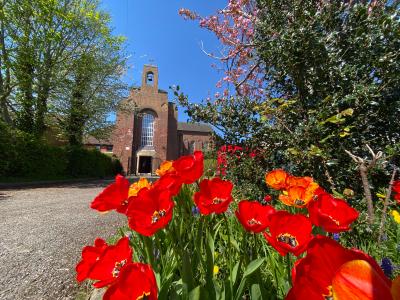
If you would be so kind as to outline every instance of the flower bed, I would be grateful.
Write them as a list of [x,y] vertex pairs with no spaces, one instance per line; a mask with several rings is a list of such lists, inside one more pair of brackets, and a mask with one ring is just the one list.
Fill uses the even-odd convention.
[[[92,280],[95,288],[107,287],[103,299],[315,299],[400,299],[400,276],[385,272],[371,256],[361,250],[344,248],[337,240],[338,233],[352,230],[352,226],[360,214],[343,199],[330,195],[310,177],[296,177],[282,170],[274,170],[266,174],[265,179],[268,186],[279,193],[277,202],[268,194],[262,202],[234,199],[234,187],[232,183],[219,177],[203,178],[203,154],[197,150],[194,155],[182,157],[175,161],[163,163],[158,172],[161,178],[152,184],[143,179],[131,185],[124,177],[118,175],[114,183],[105,188],[92,202],[91,207],[101,212],[114,210],[127,216],[128,226],[120,229],[120,237],[113,246],[99,238],[94,241],[94,245],[84,247],[81,260],[76,267],[78,281]],[[395,183],[395,193],[399,189]]]

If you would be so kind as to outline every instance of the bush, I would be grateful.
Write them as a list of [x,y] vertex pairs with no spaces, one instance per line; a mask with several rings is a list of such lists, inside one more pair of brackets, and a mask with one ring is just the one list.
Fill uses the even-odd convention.
[[67,149],[68,159],[68,166],[67,171],[70,176],[75,177],[104,177],[118,173],[121,173],[122,167],[119,161],[104,154],[96,150],[88,150],[78,147],[72,147]]
[[95,150],[88,150],[76,147],[72,148],[65,148],[48,145],[45,140],[37,139],[32,135],[15,130],[12,130],[0,122],[0,178],[21,178],[37,180],[49,179],[70,178],[98,177],[101,178],[114,175],[122,172],[122,167],[119,161]]

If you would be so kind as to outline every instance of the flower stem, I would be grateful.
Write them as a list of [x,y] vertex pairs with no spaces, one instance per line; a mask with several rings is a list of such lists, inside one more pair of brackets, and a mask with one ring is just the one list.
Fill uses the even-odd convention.
[[255,257],[258,257],[257,253],[258,255],[257,242],[257,238],[256,233],[253,233],[254,243],[254,253],[252,253],[252,260],[254,256]]
[[230,249],[231,249],[231,229],[229,225],[228,219],[225,214],[223,214],[225,221],[225,223],[227,227],[228,235],[228,245],[227,250],[229,266],[229,276],[230,288],[233,293],[232,273],[232,257]]
[[155,267],[153,251],[153,245],[150,237],[144,236],[143,237],[144,244],[145,246],[145,250],[148,262],[148,264],[149,262],[154,269]]
[[290,287],[291,285],[292,287],[291,274],[291,262],[290,255],[288,252],[286,255],[286,259],[287,275],[287,279]]

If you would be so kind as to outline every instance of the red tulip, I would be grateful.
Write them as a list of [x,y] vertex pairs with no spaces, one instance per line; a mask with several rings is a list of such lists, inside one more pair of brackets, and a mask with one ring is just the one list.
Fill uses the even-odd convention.
[[173,162],[173,167],[182,180],[186,184],[190,184],[194,182],[200,178],[203,174],[204,164],[204,159],[202,151],[195,151],[193,155],[184,156]]
[[394,195],[394,200],[396,200],[399,205],[400,203],[400,193]]
[[94,246],[85,246],[82,251],[82,258],[80,262],[78,263],[76,267],[77,277],[76,277],[78,282],[82,282],[84,280],[88,278],[88,275],[91,269],[96,262],[107,247],[107,243],[102,239],[101,238],[97,238],[94,243]]
[[103,296],[103,300],[135,300],[140,299],[157,300],[157,285],[154,273],[150,265],[145,264],[141,263],[131,263],[122,269],[119,277],[117,282],[110,287]]
[[101,212],[106,212],[110,210],[116,209],[118,211],[124,210],[123,205],[124,201],[127,201],[128,197],[129,187],[129,181],[121,175],[116,175],[115,182],[109,185],[93,200],[91,204],[91,208],[97,210]]
[[[387,295],[387,290],[391,285],[390,280],[386,278],[383,272],[377,263],[368,255],[360,251],[343,248],[340,244],[329,238],[324,236],[316,236],[309,244],[306,257],[299,260],[296,264],[292,272],[293,278],[293,286],[286,298],[288,300],[301,300],[305,299],[312,300],[341,299],[364,299],[362,289],[377,290],[374,295]],[[358,260],[364,260],[366,264],[363,263],[363,268],[353,268],[349,274],[349,266],[359,265]],[[344,294],[350,287],[359,298],[355,296],[343,297]],[[367,267],[369,274],[373,274],[368,278],[364,273]],[[392,298],[378,297],[369,299],[390,299]],[[376,287],[373,287],[375,280],[379,277]],[[342,298],[336,298],[337,295]],[[346,265],[349,262],[353,263]]]
[[275,213],[275,209],[271,206],[264,206],[256,201],[250,201],[244,200],[239,202],[238,209],[235,213],[238,219],[245,229],[247,231],[257,233],[264,231],[268,227],[269,223],[269,216]]
[[171,219],[172,219],[174,203],[171,198],[171,193],[166,189],[162,189],[154,187],[150,189],[142,189],[137,196],[130,198],[130,202],[126,213],[128,217],[130,228],[145,236],[151,236],[159,230],[167,226]]
[[400,180],[397,180],[393,182],[392,189],[395,193],[400,193]]
[[233,199],[231,193],[233,188],[233,184],[227,180],[223,180],[217,177],[216,177],[211,180],[205,179],[201,181],[200,186],[200,191],[195,193],[194,200],[196,204],[199,209],[201,214],[206,215],[213,213],[217,213],[217,214],[225,212]]
[[348,205],[346,201],[333,197],[329,194],[321,194],[316,201],[311,201],[308,206],[308,210],[310,215],[310,220],[314,225],[322,227],[325,231],[335,233],[350,230],[350,224],[357,219],[359,215],[358,211]]
[[394,200],[396,200],[399,205],[400,203],[400,180],[396,180],[398,181],[394,181],[393,184],[392,189],[394,193],[394,197],[393,195]]
[[169,172],[162,176],[154,183],[154,187],[160,189],[165,189],[169,191],[172,197],[178,194],[181,188],[182,184],[182,182],[181,177],[176,174],[176,172]]
[[108,246],[103,252],[91,269],[89,273],[88,278],[98,281],[94,285],[94,287],[99,288],[106,286],[116,281],[122,269],[128,264],[132,262],[132,250],[129,245],[129,239],[125,237],[119,240],[116,245]]
[[272,197],[270,195],[266,195],[263,199],[264,202],[268,202],[272,201]]
[[312,229],[312,225],[308,218],[300,214],[291,214],[286,211],[278,211],[270,216],[269,234],[265,232],[264,236],[269,243],[273,247],[283,256],[290,252],[297,256],[306,250],[308,244],[312,237],[311,233]]

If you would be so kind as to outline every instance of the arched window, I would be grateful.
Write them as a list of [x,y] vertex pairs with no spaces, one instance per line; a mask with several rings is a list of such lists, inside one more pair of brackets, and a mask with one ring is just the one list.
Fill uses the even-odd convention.
[[141,146],[153,146],[154,128],[154,117],[152,114],[144,113],[142,119],[142,123],[141,142]]
[[150,73],[149,71],[146,75],[146,84],[150,86],[154,86],[154,73],[150,71]]

